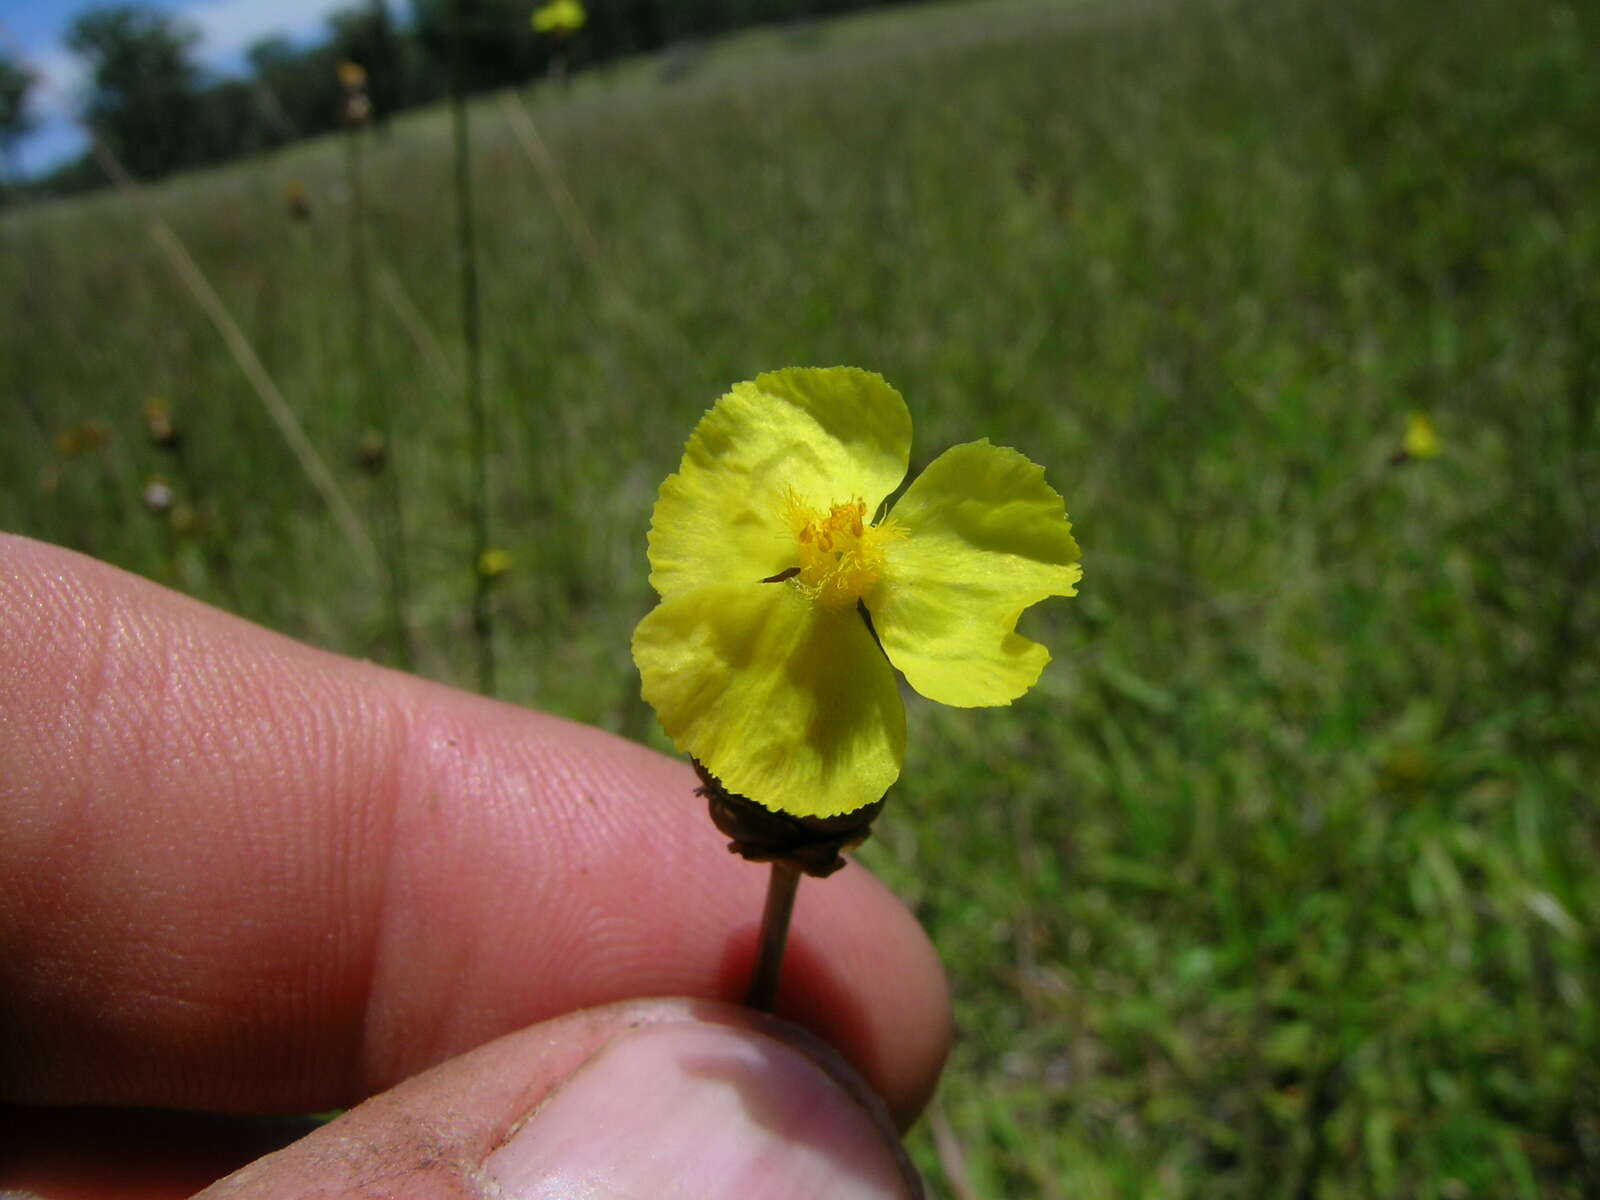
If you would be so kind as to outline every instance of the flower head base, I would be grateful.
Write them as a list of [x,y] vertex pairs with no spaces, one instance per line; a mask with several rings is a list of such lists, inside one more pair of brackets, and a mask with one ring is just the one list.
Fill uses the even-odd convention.
[[1042,470],[1019,453],[981,441],[954,447],[932,462],[880,522],[868,518],[901,483],[910,456],[910,415],[901,396],[876,374],[843,367],[778,371],[735,386],[700,420],[677,472],[662,485],[650,531],[651,580],[662,602],[636,629],[632,645],[644,692],[670,736],[731,792],[797,817],[829,817],[876,803],[898,776],[904,753],[905,716],[894,668],[924,697],[959,706],[1007,704],[1031,688],[1050,657],[1045,649],[1014,632],[1021,611],[1050,595],[1071,595],[1082,572],[1061,497],[1044,482]]

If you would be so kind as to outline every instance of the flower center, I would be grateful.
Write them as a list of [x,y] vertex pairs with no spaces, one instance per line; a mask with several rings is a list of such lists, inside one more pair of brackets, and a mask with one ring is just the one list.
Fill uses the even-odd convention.
[[790,494],[785,501],[785,512],[795,533],[799,565],[795,583],[823,608],[836,613],[853,607],[880,578],[884,563],[885,545],[904,536],[903,529],[890,520],[875,526],[866,523],[866,506],[861,499],[833,505],[827,513],[810,507]]

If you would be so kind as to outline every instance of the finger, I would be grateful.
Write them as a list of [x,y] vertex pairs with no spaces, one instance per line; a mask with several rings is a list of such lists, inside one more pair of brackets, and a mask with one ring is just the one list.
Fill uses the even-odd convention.
[[226,1116],[140,1109],[32,1109],[0,1106],[0,1198],[7,1200],[184,1200],[227,1174],[312,1132],[320,1123],[310,1118]]
[[[573,1010],[651,993],[737,998],[748,972],[765,873],[728,855],[708,824],[688,768],[604,733],[316,651],[69,552],[0,535],[0,1023],[0,1099],[39,1103],[117,1103],[246,1111],[316,1109],[347,1104],[505,1032]],[[927,1097],[948,1041],[948,1009],[941,970],[914,920],[858,866],[801,889],[779,1010],[839,1046],[906,1121]]]
[[[292,1135],[307,1139],[241,1170],[205,1194],[211,1198],[381,1194],[408,1197],[605,1195],[617,1198],[815,1196],[920,1194],[884,1105],[836,1053],[793,1026],[731,1006],[672,1000],[632,1002],[572,1015],[506,1037],[413,1079],[320,1129],[309,1123],[120,1110],[7,1112],[0,1128],[0,1192],[54,1200],[182,1200],[250,1160],[284,1147]],[[28,1163],[5,1151],[8,1134],[13,1145],[29,1145]]]
[[762,1200],[780,1197],[907,1197],[921,1194],[883,1105],[838,1057],[800,1031],[739,1008],[663,1000],[576,1014],[508,1037],[402,1084],[293,1146],[246,1168],[202,1194],[209,1200],[297,1198],[308,1195],[384,1195],[416,1200],[539,1200],[603,1194],[616,1200]]

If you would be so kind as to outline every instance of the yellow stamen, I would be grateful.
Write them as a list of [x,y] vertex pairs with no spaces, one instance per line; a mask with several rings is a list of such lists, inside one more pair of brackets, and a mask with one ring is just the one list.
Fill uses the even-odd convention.
[[784,500],[785,515],[795,533],[798,565],[794,583],[824,609],[837,613],[853,607],[882,575],[885,545],[906,535],[904,529],[889,520],[877,526],[866,524],[866,505],[861,499],[834,505],[825,513],[806,505],[791,493]]

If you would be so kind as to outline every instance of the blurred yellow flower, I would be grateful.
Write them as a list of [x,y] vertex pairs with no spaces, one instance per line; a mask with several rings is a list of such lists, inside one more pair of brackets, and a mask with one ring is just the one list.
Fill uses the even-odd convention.
[[1031,688],[1049,659],[1048,650],[1014,632],[1022,610],[1049,596],[1074,594],[1082,569],[1062,498],[1044,482],[1043,470],[1017,451],[979,441],[955,446],[934,460],[882,520],[873,516],[905,477],[911,442],[911,418],[902,396],[875,373],[841,367],[782,370],[736,385],[698,422],[677,471],[662,484],[649,535],[650,580],[662,601],[637,627],[632,642],[645,696],[673,740],[732,792],[795,816],[833,816],[876,802],[897,778],[904,758],[905,716],[894,668],[929,699],[960,707],[1007,704]]
[[346,60],[340,62],[336,69],[339,82],[346,90],[354,91],[364,88],[367,80],[367,73],[364,67],[353,61]]
[[1413,459],[1431,459],[1440,453],[1440,443],[1434,426],[1431,420],[1426,414],[1419,412],[1410,412],[1407,417],[1407,423],[1403,443],[1404,454]]
[[497,548],[490,548],[483,551],[479,557],[477,567],[479,574],[488,579],[495,579],[505,574],[512,567],[512,558],[507,551]]
[[534,10],[531,20],[533,29],[541,34],[569,35],[577,32],[585,25],[587,17],[583,4],[577,0],[552,0]]
[[55,437],[55,446],[58,452],[66,456],[78,456],[99,448],[111,437],[111,429],[103,422],[93,418],[59,431]]

